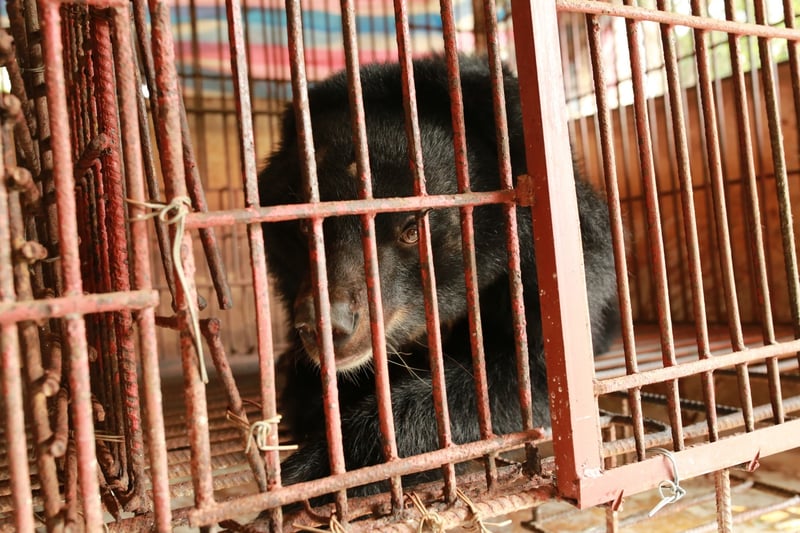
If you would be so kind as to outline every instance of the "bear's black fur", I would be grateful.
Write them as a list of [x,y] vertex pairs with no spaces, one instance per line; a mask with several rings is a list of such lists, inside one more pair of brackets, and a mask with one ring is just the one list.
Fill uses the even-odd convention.
[[[382,213],[375,218],[387,347],[391,357],[391,392],[399,456],[403,457],[438,448],[438,441],[427,359],[425,319],[418,248],[414,241],[418,213]],[[369,312],[367,307],[360,220],[356,215],[327,218],[323,226],[340,394],[343,441],[348,470],[383,461],[383,457],[370,355]],[[285,485],[328,475],[329,471],[317,354],[306,227],[299,221],[264,224],[269,265],[295,328],[292,351],[285,354],[289,376],[282,403],[284,420],[303,446],[280,467]],[[521,430],[515,367],[515,346],[512,328],[504,218],[501,206],[482,206],[473,210],[482,321],[493,429],[498,434]],[[462,260],[459,210],[439,208],[429,213],[438,301],[442,329],[446,387],[453,440],[458,444],[479,439]],[[407,150],[400,69],[397,64],[364,66],[361,71],[373,191],[375,198],[413,196],[413,179]],[[356,172],[345,74],[341,73],[311,88],[309,94],[321,200],[357,199],[360,182]],[[596,354],[605,350],[615,332],[617,309],[613,258],[606,205],[588,184],[576,179],[593,340]],[[427,191],[430,195],[457,193],[447,75],[444,59],[436,57],[413,62]],[[475,192],[500,189],[489,69],[481,59],[461,57],[460,62],[471,186]],[[519,207],[517,211],[536,425],[550,425],[530,210]],[[283,118],[283,141],[260,176],[260,193],[263,206],[298,203],[308,200],[300,165],[294,114],[290,108]],[[504,80],[513,176],[526,172],[517,79],[506,72]],[[352,492],[361,495],[378,489],[375,485]],[[427,478],[419,474],[406,481],[413,483]]]

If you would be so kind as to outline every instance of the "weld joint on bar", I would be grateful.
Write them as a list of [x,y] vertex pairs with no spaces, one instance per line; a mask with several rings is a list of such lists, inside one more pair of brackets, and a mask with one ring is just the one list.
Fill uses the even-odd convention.
[[515,197],[517,205],[524,207],[532,207],[535,202],[534,178],[527,174],[522,174],[517,179],[516,193]]

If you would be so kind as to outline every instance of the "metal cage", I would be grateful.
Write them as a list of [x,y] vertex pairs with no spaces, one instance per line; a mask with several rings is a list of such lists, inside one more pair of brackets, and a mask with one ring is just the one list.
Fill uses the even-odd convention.
[[[316,2],[171,4],[158,0],[113,1],[6,0],[10,31],[0,36],[0,52],[12,89],[0,99],[4,186],[0,186],[0,309],[4,432],[10,500],[0,520],[19,531],[68,528],[171,531],[175,525],[278,531],[298,526],[415,529],[434,513],[443,526],[510,512],[556,496],[583,508],[607,503],[614,514],[624,497],[672,482],[669,503],[679,500],[679,479],[715,472],[719,531],[731,530],[730,470],[800,445],[795,383],[800,349],[800,293],[793,217],[800,166],[800,76],[795,1],[784,0],[781,14],[769,13],[765,0],[684,3],[580,0],[469,2],[469,26],[461,26],[465,2],[441,0],[421,23],[407,0],[385,5],[342,0],[339,8],[342,52],[335,61],[304,31]],[[374,220],[377,213],[457,208],[460,213],[468,302],[478,299],[472,220],[474,206],[502,204],[508,251],[523,431],[504,435],[493,434],[480,341],[473,344],[481,440],[456,445],[450,435],[428,217],[420,216],[420,253],[440,449],[411,457],[397,456],[379,288]],[[261,223],[309,219],[312,263],[332,476],[282,487],[278,357],[283,346],[280,313],[270,286]],[[386,462],[350,471],[345,469],[321,222],[341,214],[358,215],[362,229],[377,389]],[[363,61],[395,59],[401,64],[410,163],[415,170],[415,197],[372,198],[358,67]],[[584,173],[604,190],[610,211],[622,338],[606,357],[593,358],[575,188],[572,152]],[[308,85],[327,75],[338,60],[347,71],[362,188],[358,200],[320,202],[307,99]],[[431,51],[442,52],[448,65],[459,192],[451,196],[426,193],[411,59]],[[483,53],[492,73],[502,187],[495,192],[469,190],[457,51]],[[293,101],[300,126],[298,138],[312,193],[307,203],[260,208],[258,189],[259,128],[274,142],[278,117],[285,101]],[[530,390],[515,207],[531,207],[549,389]],[[502,61],[512,64],[520,82],[528,172],[512,177],[502,87]],[[217,21],[217,73],[201,60],[199,12]],[[548,394],[553,434],[533,425],[532,396]],[[377,12],[393,42],[386,50],[364,39],[377,30],[357,17]],[[203,132],[217,119],[228,150],[224,164],[215,168],[212,140]],[[408,489],[400,476],[441,466],[442,481]],[[346,488],[390,479],[389,494],[348,499]],[[284,514],[281,506],[335,493],[333,506]],[[251,31],[253,16],[274,30],[285,20],[285,40]],[[244,376],[226,353],[253,351]],[[475,460],[486,468],[457,477],[454,464]],[[481,340],[480,312],[469,313],[470,332]],[[180,379],[166,372],[179,345]],[[205,351],[215,368],[208,378]],[[259,57],[267,69],[252,73]],[[211,185],[215,171],[228,177]],[[182,404],[167,391],[182,391]]]

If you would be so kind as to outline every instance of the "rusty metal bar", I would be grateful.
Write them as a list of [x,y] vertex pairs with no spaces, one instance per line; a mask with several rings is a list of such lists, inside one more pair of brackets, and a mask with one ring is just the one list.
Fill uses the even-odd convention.
[[[142,386],[146,408],[146,429],[149,448],[149,467],[154,507],[154,529],[162,533],[171,530],[171,514],[169,500],[167,453],[164,437],[164,420],[154,321],[154,308],[148,307],[138,313],[139,343],[142,372]],[[142,169],[142,150],[138,109],[137,84],[138,77],[132,38],[130,8],[116,8],[112,11],[115,45],[114,49],[120,104],[120,124],[127,141],[122,146],[124,158],[127,193],[128,197],[138,202],[145,201],[145,193]],[[133,286],[141,290],[151,289],[152,283],[146,222],[138,218],[144,211],[138,204],[130,205],[130,226],[133,261]]]
[[186,229],[193,229],[214,226],[231,226],[237,224],[252,224],[258,222],[275,222],[300,218],[327,217],[340,215],[344,212],[355,215],[383,212],[422,211],[431,209],[509,203],[516,202],[516,191],[512,190],[489,192],[471,192],[460,194],[419,196],[333,201],[313,202],[256,208],[252,207],[241,209],[222,210],[206,213],[192,213],[186,216]]
[[[758,199],[758,189],[747,98],[744,71],[741,61],[742,54],[739,37],[730,33],[728,39],[730,51],[733,89],[735,98],[736,120],[739,142],[739,157],[745,200],[747,225],[750,236],[750,250],[757,304],[760,312],[760,321],[765,343],[773,343],[775,339],[772,312],[771,295],[770,295],[761,216]],[[726,0],[725,5],[726,17],[733,20],[735,8],[732,0]]]
[[732,352],[725,354],[718,354],[711,358],[684,363],[674,366],[645,371],[634,375],[629,375],[595,381],[594,388],[596,394],[601,395],[656,383],[660,383],[726,367],[747,363],[771,357],[780,357],[795,354],[800,348],[800,339],[781,343],[751,348],[738,352]]
[[760,23],[745,23],[706,17],[686,15],[671,11],[658,10],[629,5],[614,4],[596,0],[555,0],[558,11],[580,12],[588,14],[623,17],[628,21],[648,21],[671,26],[678,25],[696,29],[724,32],[735,35],[749,35],[767,38],[780,38],[790,40],[797,40],[798,36],[795,29],[775,27]]
[[[54,458],[46,449],[47,442],[52,438],[52,432],[47,401],[48,396],[44,387],[45,375],[42,359],[42,353],[38,328],[32,321],[19,324],[19,335],[21,347],[25,354],[24,365],[28,382],[28,398],[32,420],[33,439],[37,462],[39,484],[43,501],[45,523],[48,531],[62,531],[64,518],[60,516],[61,506],[61,498],[57,473]],[[11,242],[25,242],[24,223],[20,198],[22,193],[12,190],[8,195],[9,228]],[[20,300],[33,300],[33,295],[30,280],[29,262],[18,260],[14,266],[16,297]]]
[[[665,254],[658,198],[658,193],[648,112],[643,91],[644,82],[641,53],[639,47],[639,25],[636,21],[626,20],[627,39],[631,66],[631,76],[634,89],[634,113],[640,157],[640,164],[645,190],[645,206],[647,220],[652,274],[655,279],[655,293],[661,345],[662,359],[667,368],[675,368],[674,339],[672,327]],[[677,449],[683,449],[682,421],[678,405],[679,395],[677,379],[668,383],[669,411],[674,444]]]
[[[309,237],[309,249],[311,269],[311,284],[314,290],[317,341],[321,355],[320,359],[323,400],[325,406],[326,432],[331,475],[342,474],[345,470],[344,451],[343,447],[333,344],[325,250],[322,229],[322,219],[312,208],[311,233]],[[308,199],[311,204],[320,202],[312,133],[304,53],[301,9],[299,0],[286,0],[286,10],[293,99],[301,166]],[[347,521],[347,497],[345,491],[341,490],[335,495],[337,515],[341,521]]]
[[721,533],[729,533],[733,530],[732,525],[731,489],[730,478],[730,471],[726,469],[715,472],[715,486],[717,517],[717,530]]
[[[518,396],[523,429],[528,430],[534,427],[532,388],[531,383],[530,347],[528,343],[526,315],[524,305],[520,250],[518,234],[517,205],[502,204],[506,234],[506,246],[508,254],[509,290],[511,301],[512,324],[515,342],[516,369],[518,382]],[[510,190],[514,188],[505,96],[504,77],[501,63],[497,27],[497,15],[494,0],[484,0],[484,16],[487,32],[488,57],[490,70],[498,163],[501,189]],[[535,471],[539,470],[537,451],[533,446],[526,446],[526,452],[529,470]],[[539,395],[545,391],[536,391]]]
[[369,466],[342,474],[332,475],[322,479],[299,483],[277,489],[269,492],[249,495],[238,499],[215,504],[210,508],[190,510],[190,522],[193,526],[216,523],[223,520],[234,518],[242,513],[255,509],[272,508],[330,493],[347,488],[371,483],[424,470],[430,470],[432,466],[462,462],[489,454],[522,446],[527,443],[541,439],[544,435],[541,430],[536,429],[491,438],[491,439],[453,446],[400,459],[387,463]]
[[[795,446],[797,432],[800,431],[800,420],[794,420],[761,429],[755,433],[741,433],[699,446],[689,447],[672,455],[682,478],[690,478],[709,473],[718,469],[720,464],[732,465],[750,462],[759,452],[762,457],[784,451]],[[580,481],[581,498],[578,507],[585,508],[613,500],[622,489],[628,494],[641,492],[657,486],[663,479],[673,479],[671,462],[660,455],[643,461],[622,466],[604,472],[598,476],[586,477]]]
[[[117,89],[114,77],[114,59],[112,50],[110,21],[108,17],[94,15],[92,23],[95,52],[95,84],[97,93],[99,113],[98,120],[100,130],[113,140],[103,158],[103,175],[107,197],[106,207],[107,213],[106,222],[109,239],[111,286],[114,290],[125,292],[130,290],[130,272],[128,266],[128,239],[126,225],[124,200],[125,196],[122,173],[121,144],[120,131],[118,123],[120,110],[117,104]],[[107,355],[118,358],[124,413],[125,451],[128,455],[128,474],[131,478],[133,500],[126,507],[130,510],[147,508],[145,486],[144,446],[132,315],[130,310],[121,308],[116,319],[116,330],[117,352]]]
[[[2,346],[2,391],[4,398],[5,435],[9,459],[9,470],[14,512],[14,525],[18,531],[33,531],[34,522],[25,425],[25,411],[21,372],[20,349],[17,325],[10,323],[3,325],[0,331]],[[12,257],[8,192],[4,182],[0,186],[0,301],[13,302],[16,298]],[[10,136],[11,123],[7,117],[2,117],[2,128],[0,168],[0,176],[5,176],[7,165],[13,161],[13,146]]]
[[[603,457],[611,457],[627,453],[635,449],[635,442],[629,438],[603,443]],[[748,422],[744,419],[741,412],[737,411],[718,418],[718,425],[721,431],[728,431],[744,427],[746,431]],[[671,440],[669,429],[662,431],[648,433],[645,437],[645,447],[663,446]],[[690,439],[708,436],[708,425],[703,421],[685,427],[685,435]],[[759,422],[769,419],[771,415],[771,404],[754,407],[752,414],[754,421]],[[787,412],[800,411],[800,397],[794,396],[785,399],[784,404]]]
[[[758,46],[761,65],[760,69],[764,93],[771,152],[776,186],[784,264],[793,327],[796,335],[800,335],[800,282],[791,207],[791,198],[788,181],[785,147],[783,139],[781,120],[775,76],[773,69],[774,65],[770,50],[770,40],[765,37],[759,37]],[[764,0],[754,0],[755,19],[757,24],[766,25],[766,6]],[[782,419],[780,404],[780,384],[776,383],[769,389],[775,408],[776,419]],[[795,34],[794,38],[797,39],[797,30],[791,29]]]
[[[739,351],[744,347],[732,255],[725,192],[716,109],[717,105],[714,99],[709,71],[709,60],[706,42],[706,32],[702,30],[695,30],[694,40],[705,134],[709,173],[712,186],[713,207],[717,232],[717,246],[720,251],[719,257],[729,329],[733,349]],[[739,390],[743,392],[749,392],[749,377],[744,366],[740,366]],[[752,398],[750,394],[741,394],[740,399],[746,419],[752,410]],[[713,378],[711,373],[703,373],[701,378],[706,392],[710,387],[713,396]],[[701,16],[701,6],[699,0],[691,0],[692,10],[695,16]],[[711,357],[707,349],[699,354],[703,358]],[[709,436],[715,440],[718,436],[715,429]],[[713,430],[714,422],[709,418],[709,427]]]
[[29,320],[38,321],[43,319],[67,317],[71,315],[81,315],[95,313],[115,312],[122,309],[137,310],[158,306],[159,301],[158,292],[153,290],[136,290],[125,292],[116,292],[97,294],[85,294],[49,298],[45,300],[36,300],[0,303],[0,324],[7,324]]
[[[247,82],[249,75],[242,32],[241,9],[237,0],[226,1],[229,37],[232,50],[231,59],[239,132],[241,165],[245,190],[245,207],[250,208],[260,206],[256,168],[253,123],[251,111],[250,88]],[[264,419],[273,419],[277,413],[273,342],[270,309],[270,299],[262,227],[258,225],[248,225],[247,230],[250,252],[250,261],[256,309],[255,314],[257,334],[262,411]],[[276,449],[264,452],[265,483],[267,491],[280,487],[280,458]],[[268,514],[270,529],[279,533],[282,529],[282,513],[280,509],[273,509]],[[267,437],[268,446],[279,445],[277,432],[270,432]]]
[[259,490],[263,492],[267,490],[267,478],[264,463],[260,456],[257,448],[248,442],[254,440],[242,399],[220,337],[221,325],[219,319],[214,318],[201,321],[201,329],[210,349],[213,362],[223,385],[228,399],[228,409],[234,416],[239,418],[244,423],[240,427],[244,443],[248,443],[245,454],[249,463]]
[[[382,301],[374,214],[363,214],[361,218],[363,252],[375,376],[376,396],[384,459],[389,462],[398,458],[398,450],[393,417]],[[365,113],[361,83],[355,10],[353,0],[341,0],[341,7],[349,101],[352,127],[352,139],[355,150],[356,169],[361,181],[360,198],[372,199],[372,178],[369,161],[368,144]],[[392,509],[397,510],[403,509],[403,491],[400,477],[391,478],[391,489]]]
[[[787,40],[788,63],[789,63],[790,72],[795,113],[795,127],[800,134],[800,45],[797,40]],[[796,16],[794,4],[791,0],[783,0],[784,25],[789,29],[797,29]]]
[[[484,530],[490,530],[487,526],[490,518],[529,508],[539,503],[547,501],[553,497],[552,485],[543,485],[500,493],[485,499],[474,496],[475,500],[473,503],[474,511],[465,505],[451,506],[442,509],[437,512],[443,530],[464,529],[475,523],[476,517],[482,517]],[[415,517],[414,511],[409,511],[409,518],[403,521],[390,518],[368,522],[357,522],[351,525],[347,530],[353,533],[364,533],[379,530],[383,533],[414,533],[420,531],[420,517],[418,513]]]
[[[148,200],[156,202],[161,201],[160,192],[153,154],[154,150],[152,144],[144,95],[140,88],[142,83],[140,72],[138,68],[134,70],[137,90],[137,105],[140,135],[144,160],[144,168],[148,193]],[[152,50],[147,37],[148,20],[145,0],[134,0],[133,5],[133,15],[138,48],[134,48],[134,58],[138,49],[145,78],[145,82],[151,95],[155,93],[155,86],[154,63],[152,55]],[[172,254],[168,252],[170,245],[168,230],[165,223],[156,218],[155,223],[156,236],[159,244],[161,260],[167,286],[172,297],[172,305],[174,310],[176,294],[174,268]],[[159,116],[157,98],[149,98],[153,120],[157,121]],[[156,147],[160,146],[160,139],[156,135]]]
[[563,400],[551,403],[552,432],[561,437],[553,442],[561,496],[575,498],[580,495],[578,481],[589,471],[600,471],[602,463],[599,451],[600,434],[596,398],[588,392],[592,379],[592,350],[576,195],[567,127],[563,82],[558,55],[550,52],[559,49],[555,3],[512,1],[515,43],[518,50],[535,50],[536,54],[521,54],[517,56],[528,168],[533,180],[535,200],[532,208],[545,354],[548,372],[549,391]]
[[[221,310],[226,310],[232,308],[233,300],[225,266],[214,228],[203,228],[198,231],[206,258],[211,278],[217,297],[218,305]],[[188,122],[182,96],[179,98],[180,108],[180,120],[184,167],[184,171],[187,181],[187,189],[193,205],[199,212],[208,212],[208,204],[199,172],[190,135]]]
[[[483,340],[483,330],[481,322],[475,244],[473,206],[463,206],[460,210],[462,245],[462,258],[464,269],[467,309],[472,359],[472,367],[475,383],[479,429],[481,438],[486,439],[493,435]],[[463,98],[458,53],[456,42],[457,31],[454,16],[452,0],[442,0],[440,5],[449,84],[450,109],[453,137],[454,159],[458,184],[458,192],[462,194],[471,190],[465,128]],[[486,456],[487,487],[491,489],[497,481],[496,463],[494,456]],[[485,33],[477,28],[480,24],[476,22],[476,41],[485,43]],[[477,0],[473,4],[473,11],[483,21],[482,10],[478,9]]]
[[[442,344],[432,249],[429,215],[426,213],[418,217],[418,227],[421,282],[424,296],[427,333],[427,345],[429,352],[433,399],[437,423],[439,446],[445,449],[453,444],[452,440],[444,370]],[[413,175],[415,196],[427,196],[426,182],[416,97],[407,4],[406,0],[394,0],[395,27],[401,76],[406,138],[409,155],[409,162]],[[445,500],[452,503],[456,497],[455,469],[451,463],[442,467]]]
[[[598,17],[588,14],[586,19],[597,104],[606,194],[609,207],[609,219],[611,224],[617,287],[618,292],[623,346],[627,374],[638,374],[638,368],[630,294],[623,222],[621,209],[615,150],[613,140],[613,127],[607,98],[605,68],[601,58],[600,31]],[[638,460],[645,458],[643,417],[640,388],[631,388],[628,392],[628,403],[633,422],[633,430]]]
[[[660,29],[667,80],[668,97],[670,104],[679,183],[688,261],[689,286],[691,290],[693,318],[695,323],[699,355],[701,359],[710,357],[707,319],[697,225],[687,135],[687,127],[681,94],[676,45],[672,36],[673,28],[661,24]],[[701,375],[703,397],[708,407],[706,413],[711,440],[717,439],[714,382],[710,372],[706,372]],[[676,381],[668,385],[673,403],[669,404],[670,418],[676,426],[680,421],[679,392]],[[663,361],[665,366],[677,365],[674,350],[663,352]],[[675,449],[682,449],[684,444],[680,434],[676,434]],[[666,0],[657,0],[656,4],[660,10],[666,11],[667,7]],[[714,132],[706,131],[707,136]],[[644,86],[640,86],[640,90],[644,90]]]
[[[59,11],[60,4],[42,0],[40,4],[46,69],[46,82],[53,158],[53,179],[56,198],[61,271],[65,296],[79,296],[83,293],[76,222],[76,203],[72,173],[73,165],[70,146],[63,58],[63,44],[61,40],[61,17]],[[103,521],[100,503],[93,425],[90,400],[91,389],[85,323],[82,316],[71,313],[64,318],[66,342],[70,355],[69,378],[80,487],[86,526],[91,529],[99,529]]]
[[[197,347],[202,343],[202,339],[192,339],[189,306],[198,305],[194,281],[195,266],[192,251],[192,241],[189,230],[178,236],[173,228],[170,232],[173,239],[180,239],[181,261],[187,283],[185,287],[179,282],[176,287],[176,310],[181,328],[181,346],[187,414],[187,418],[193,421],[188,428],[194,454],[193,459],[193,478],[195,493],[195,506],[202,508],[213,504],[213,486],[211,466],[209,461],[210,451],[207,410],[204,385],[199,372]],[[161,136],[160,157],[168,199],[186,196],[186,185],[182,157],[179,93],[175,63],[175,52],[170,25],[169,5],[163,0],[149,0],[152,32],[152,45],[155,62],[156,95],[160,115],[156,127],[157,135]]]

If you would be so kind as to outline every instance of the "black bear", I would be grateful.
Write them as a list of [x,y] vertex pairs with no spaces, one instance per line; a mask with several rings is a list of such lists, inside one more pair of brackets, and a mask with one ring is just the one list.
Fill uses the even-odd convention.
[[[392,403],[399,456],[404,457],[438,448],[438,442],[426,345],[427,339],[418,247],[417,212],[377,214],[375,221],[387,350],[395,364],[390,366]],[[372,355],[360,221],[354,214],[327,218],[323,226],[346,465],[348,470],[383,461],[371,359]],[[294,326],[293,349],[286,354],[287,384],[281,401],[285,423],[303,446],[280,466],[285,485],[328,475],[329,471],[320,383],[306,222],[295,220],[263,225],[270,268]],[[500,205],[474,208],[475,247],[493,429],[498,434],[521,430],[518,400],[504,221]],[[432,210],[429,214],[444,358],[445,377],[453,440],[458,444],[479,439],[470,347],[459,213],[456,208]],[[412,196],[414,188],[406,139],[400,65],[396,64],[363,66],[361,73],[373,192],[376,198]],[[346,76],[342,72],[308,90],[320,195],[322,201],[357,199],[361,184],[355,168]],[[413,66],[427,190],[430,195],[457,193],[447,71],[443,57],[416,60]],[[616,286],[607,208],[598,194],[586,183],[576,178],[593,339],[596,354],[606,350],[617,325]],[[492,191],[500,188],[490,74],[484,60],[460,57],[460,66],[470,179],[473,191]],[[518,206],[517,213],[536,425],[550,425],[530,210]],[[308,202],[301,171],[294,113],[289,108],[283,117],[282,143],[260,175],[260,199],[265,206]],[[525,156],[517,80],[505,71],[504,81],[513,176],[525,173]],[[350,493],[365,494],[381,488],[373,485]],[[430,477],[422,474],[405,479],[412,484]]]

